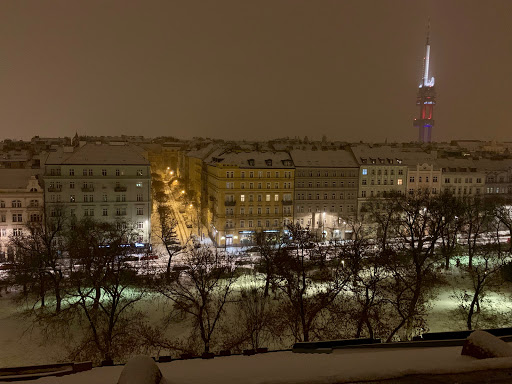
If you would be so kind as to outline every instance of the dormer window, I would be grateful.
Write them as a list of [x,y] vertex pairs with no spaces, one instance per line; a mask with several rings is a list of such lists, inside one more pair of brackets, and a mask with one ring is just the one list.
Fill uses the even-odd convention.
[[267,159],[266,161],[265,159],[265,162],[267,166],[272,166],[272,160],[271,159]]
[[248,165],[250,166],[254,166],[255,164],[255,160],[253,159],[249,159],[248,161]]
[[397,158],[396,160],[397,164],[402,164],[402,160]]

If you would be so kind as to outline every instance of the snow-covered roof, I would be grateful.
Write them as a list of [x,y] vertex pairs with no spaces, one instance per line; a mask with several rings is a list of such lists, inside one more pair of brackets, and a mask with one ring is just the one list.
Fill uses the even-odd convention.
[[344,150],[327,150],[325,151],[321,150],[317,151],[309,150],[292,150],[290,153],[292,160],[297,167],[358,167],[359,165],[350,151]]
[[225,165],[237,166],[241,168],[293,168],[293,163],[288,153],[284,152],[262,152],[258,151],[240,152],[220,150],[217,150],[207,157],[206,162],[212,165],[220,164]]
[[356,159],[360,164],[391,165],[413,165],[426,163],[434,161],[438,155],[425,152],[424,150],[417,148],[404,148],[392,147],[388,145],[378,146],[373,147],[366,144],[359,145],[350,146]]
[[0,190],[11,190],[26,189],[32,176],[36,177],[41,170],[31,169],[0,169]]
[[46,165],[79,165],[83,164],[92,165],[149,165],[149,161],[143,156],[143,151],[140,147],[133,145],[115,145],[91,143],[87,143],[81,147],[75,148],[73,152],[67,152],[61,147],[54,152],[50,152],[46,161]]

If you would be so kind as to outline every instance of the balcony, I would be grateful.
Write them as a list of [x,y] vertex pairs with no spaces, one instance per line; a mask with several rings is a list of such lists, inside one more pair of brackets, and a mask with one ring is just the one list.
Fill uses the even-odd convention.
[[94,187],[90,186],[91,187],[82,187],[81,190],[83,192],[94,192]]
[[127,191],[127,187],[125,186],[115,186],[114,190],[116,191],[114,192],[125,192]]
[[49,187],[48,190],[48,192],[60,192],[62,191],[62,187]]
[[224,203],[225,206],[235,206],[236,204],[236,200],[226,200]]
[[293,201],[291,200],[282,200],[282,205],[292,205],[293,203]]

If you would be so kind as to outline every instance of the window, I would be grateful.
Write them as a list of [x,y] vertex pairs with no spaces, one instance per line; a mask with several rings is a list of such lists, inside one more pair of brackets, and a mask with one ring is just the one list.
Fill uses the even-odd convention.
[[74,176],[75,172],[74,174],[74,169],[69,169],[69,176]]
[[243,181],[240,185],[241,190],[242,189],[245,189],[245,184]]
[[274,196],[274,200],[275,202],[279,201],[279,194],[275,194]]
[[88,170],[88,175],[91,176],[93,176],[93,170],[91,169]]
[[37,200],[30,200],[29,206],[32,207],[38,207],[39,205],[39,201]]
[[437,176],[433,176],[432,181],[435,183],[439,182],[438,181],[438,177]]
[[102,216],[108,216],[108,210],[107,208],[103,208],[102,211]]
[[102,176],[107,176],[107,170],[106,169],[102,169]]
[[412,182],[415,182],[415,177],[414,176],[410,176],[410,180],[408,181]]
[[3,201],[0,201],[0,208],[5,208],[5,201],[1,200]]
[[249,177],[252,178],[254,177],[254,172],[252,171],[250,172],[249,173]]
[[136,210],[137,215],[143,215],[143,207],[137,207]]
[[266,202],[270,202],[271,200],[271,195],[269,194],[267,194],[265,200]]
[[136,195],[136,200],[140,202],[141,201],[143,201],[143,194],[140,193]]
[[69,184],[69,188],[72,189],[76,188],[75,187],[75,183],[74,182],[70,182]]
[[118,216],[122,216],[126,215],[126,208],[124,207],[117,207],[116,210],[116,215]]
[[226,188],[229,189],[234,189],[234,183],[232,182],[227,182],[226,184]]
[[258,189],[261,189],[262,187],[262,183],[258,183]]
[[240,195],[240,200],[241,202],[245,202],[245,195],[243,194]]
[[248,222],[248,227],[251,228],[253,227],[253,222],[254,221],[250,220]]
[[242,171],[241,174],[241,178],[245,178],[245,171]]
[[367,179],[362,179],[362,185],[367,185]]
[[137,176],[142,176],[143,174],[143,170],[142,169],[138,169],[137,172]]
[[3,227],[0,231],[0,237],[7,237],[7,230],[4,228]]
[[137,229],[143,229],[143,222],[137,222]]
[[244,220],[240,220],[240,228],[244,228],[245,226],[245,221]]
[[262,195],[260,194],[258,195],[257,196],[257,201],[260,202],[262,201]]
[[12,222],[21,222],[23,221],[22,216],[22,214],[13,214],[12,217]]
[[0,217],[0,222],[1,222],[5,223],[6,221],[6,214],[1,214]]
[[361,191],[361,197],[364,197],[362,198],[366,197],[366,191]]
[[14,208],[21,208],[22,204],[21,206],[21,201],[19,200],[13,200],[11,203],[11,207]]
[[87,176],[87,169],[83,169],[83,176]]
[[22,234],[22,229],[20,228],[14,228],[13,231],[13,236],[21,236]]
[[402,185],[403,182],[402,179],[397,179],[397,185]]

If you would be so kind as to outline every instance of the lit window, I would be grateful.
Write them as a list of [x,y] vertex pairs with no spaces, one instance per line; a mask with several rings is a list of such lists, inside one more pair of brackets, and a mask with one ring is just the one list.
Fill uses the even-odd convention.
[[402,179],[397,179],[397,185],[402,185],[403,182]]
[[363,175],[367,175],[367,169],[362,169],[362,173]]

